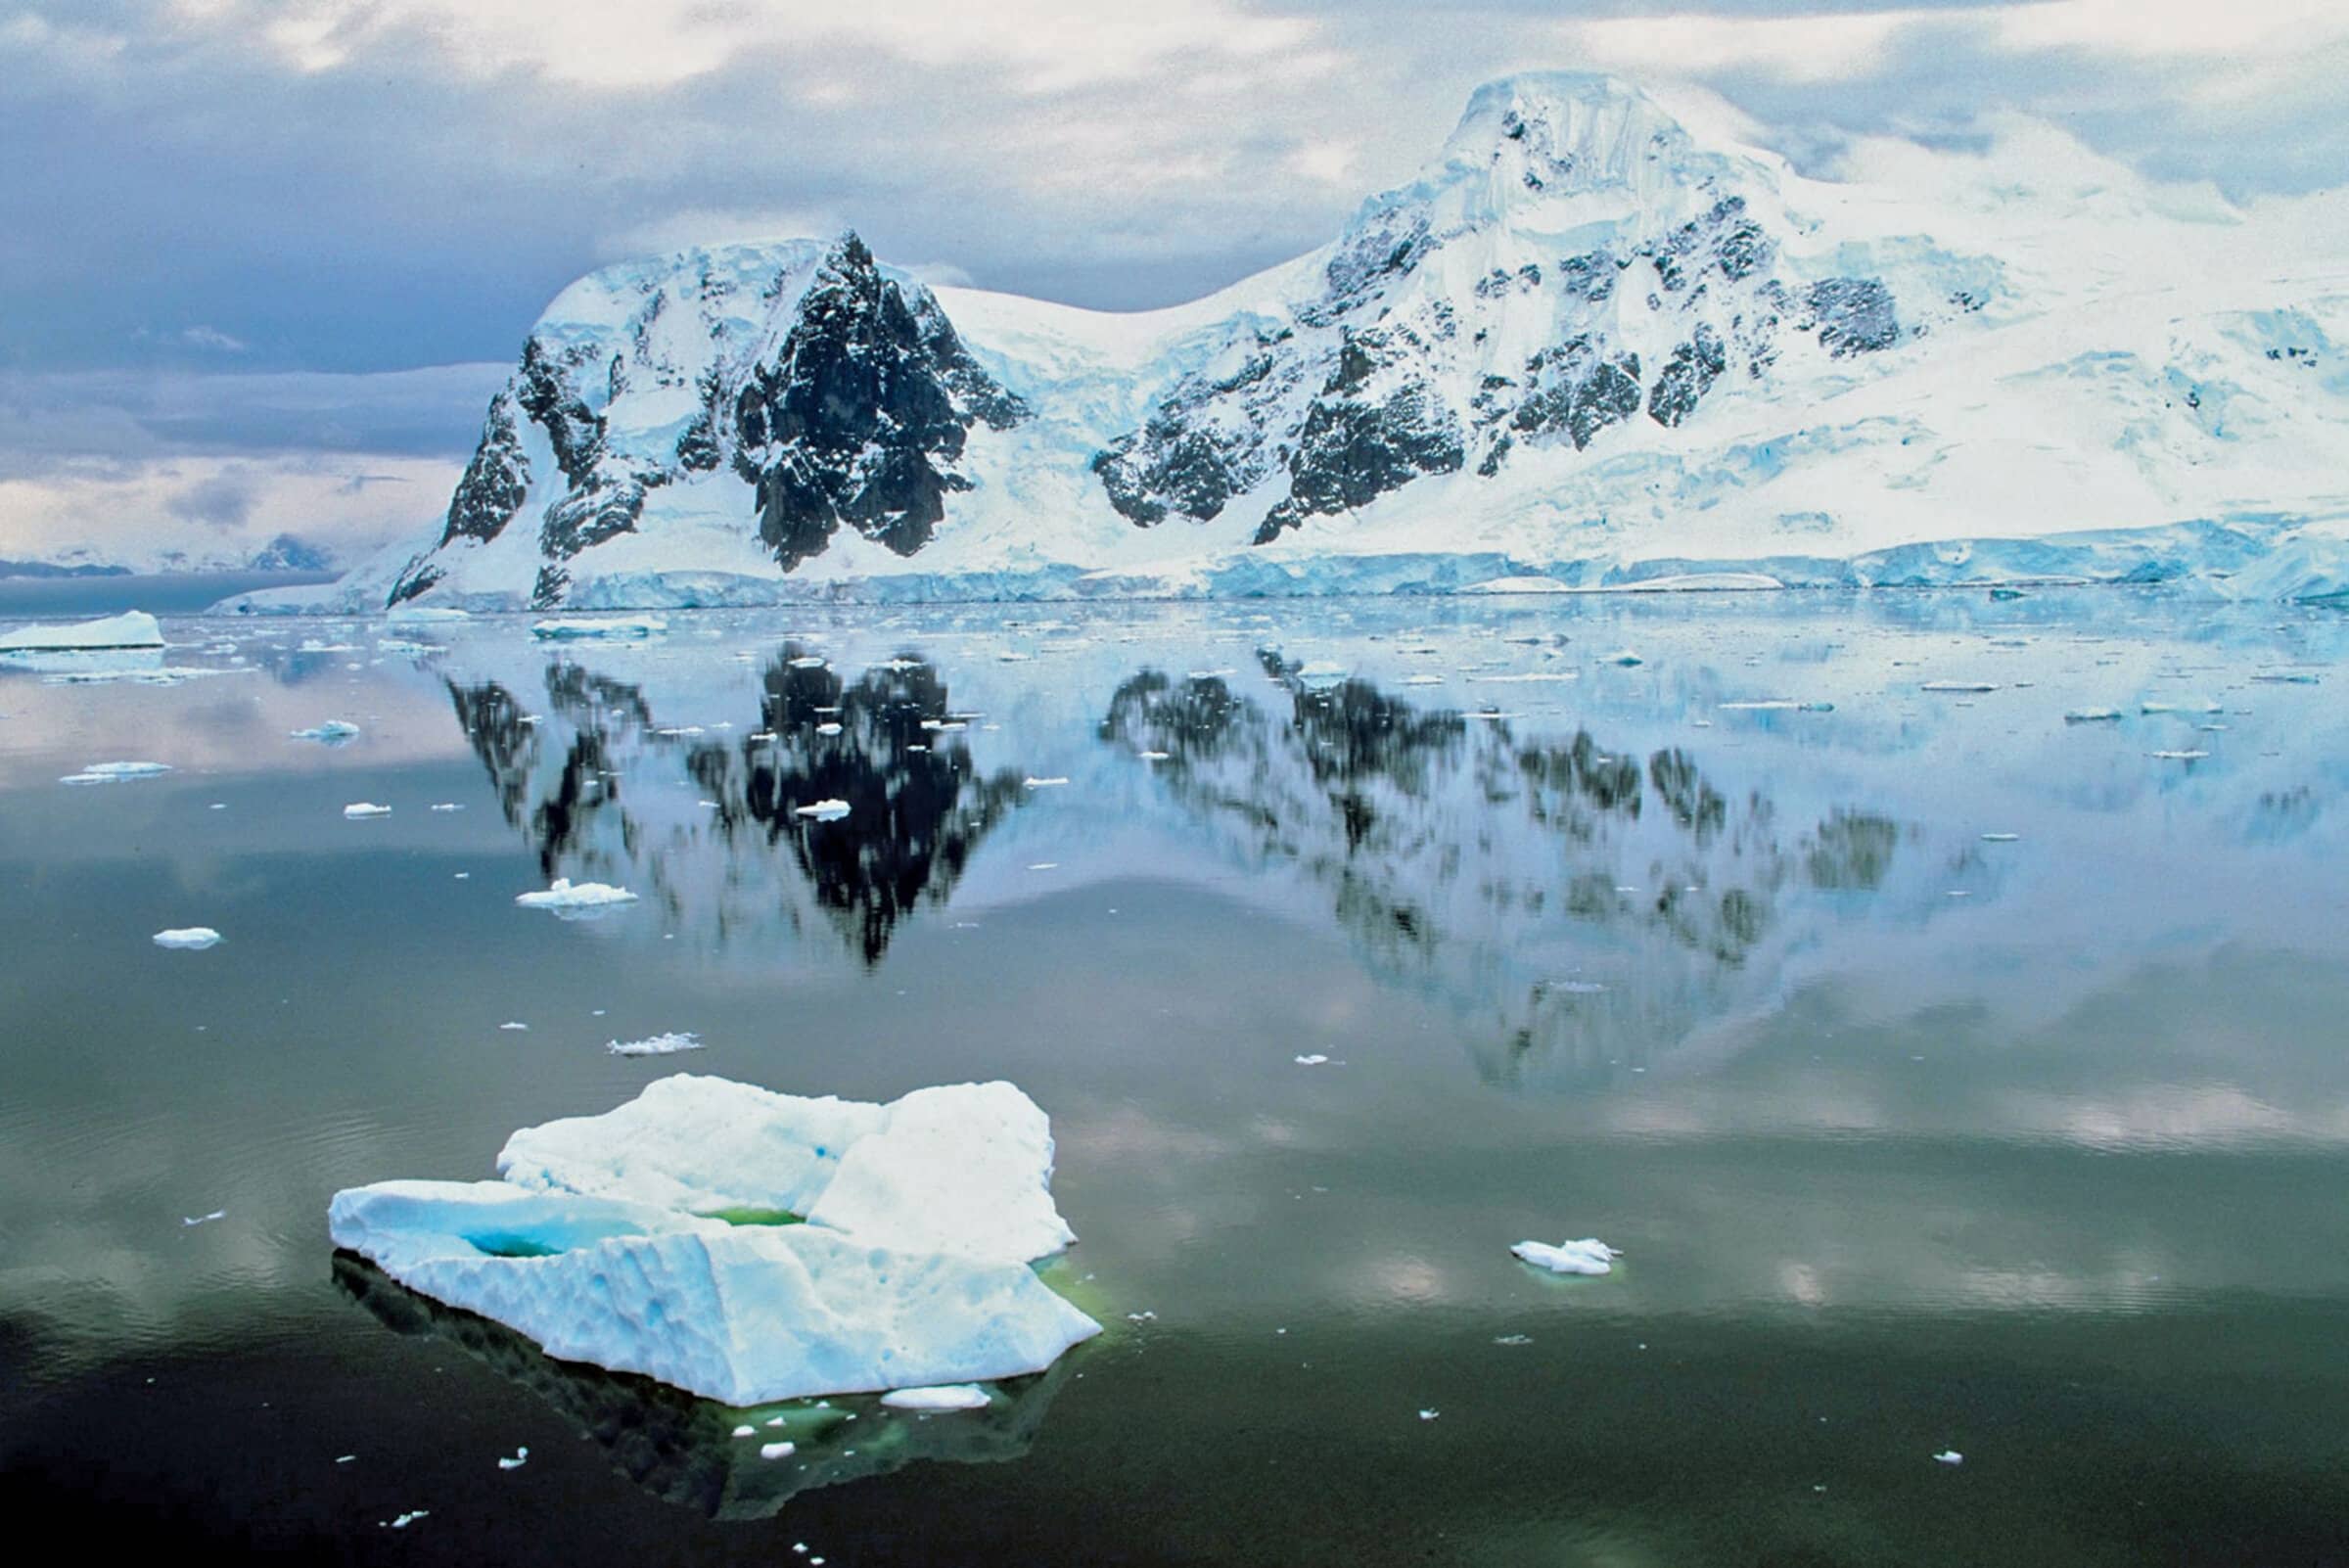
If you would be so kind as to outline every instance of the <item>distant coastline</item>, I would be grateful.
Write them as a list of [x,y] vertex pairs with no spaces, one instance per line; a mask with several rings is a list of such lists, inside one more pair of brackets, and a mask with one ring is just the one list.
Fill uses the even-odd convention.
[[133,574],[117,568],[96,569],[54,569],[30,575],[11,575],[0,569],[0,619],[61,615],[97,616],[137,609],[159,614],[190,614],[203,611],[225,597],[265,588],[304,586],[336,581],[334,572],[267,572],[238,571],[169,574]]

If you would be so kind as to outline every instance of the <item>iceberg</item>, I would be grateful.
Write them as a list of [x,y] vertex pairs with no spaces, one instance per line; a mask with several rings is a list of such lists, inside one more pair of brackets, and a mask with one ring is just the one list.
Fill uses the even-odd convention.
[[328,1210],[332,1239],[421,1294],[515,1328],[557,1358],[643,1375],[737,1407],[820,1395],[965,1384],[1040,1372],[1100,1326],[1046,1286],[1029,1265],[1074,1242],[1048,1192],[1053,1146],[1045,1114],[1009,1083],[923,1088],[886,1105],[783,1094],[728,1080],[680,1075],[659,1081],[614,1111],[517,1130],[498,1157],[498,1181],[393,1180],[337,1192]]
[[331,747],[343,745],[355,738],[361,733],[360,727],[347,721],[331,718],[317,725],[290,732],[290,738],[317,742]]
[[895,1408],[933,1412],[969,1410],[987,1407],[990,1402],[985,1391],[972,1384],[895,1389],[881,1398],[882,1405]]
[[593,882],[575,884],[567,878],[556,878],[546,891],[522,894],[514,901],[524,907],[549,909],[557,912],[596,910],[636,901],[637,896],[628,890],[615,886]]
[[531,625],[532,634],[542,640],[605,639],[641,639],[667,631],[666,622],[648,615],[622,617],[559,617],[538,621]]
[[104,784],[154,776],[172,771],[171,765],[151,761],[124,761],[89,763],[79,772],[60,778],[61,783],[72,785]]
[[681,1053],[705,1048],[697,1034],[690,1032],[668,1032],[633,1041],[610,1040],[607,1047],[611,1054],[624,1056],[654,1056]]
[[23,652],[88,652],[138,649],[159,649],[165,646],[156,617],[136,610],[109,618],[66,625],[32,624],[0,636],[0,654]]
[[[795,807],[795,814],[801,817],[820,821],[831,821],[843,818],[850,814],[851,808],[847,802],[837,799],[824,799],[811,804]],[[838,732],[839,725],[819,726],[833,732]]]
[[1593,1238],[1566,1241],[1554,1246],[1532,1240],[1519,1241],[1510,1248],[1512,1254],[1524,1262],[1556,1273],[1603,1275],[1611,1272],[1613,1261],[1623,1255],[1619,1250]]
[[209,927],[168,929],[156,933],[152,939],[156,945],[169,949],[202,950],[215,945],[223,940],[218,932]]
[[374,803],[360,802],[347,805],[342,810],[345,818],[355,820],[382,817],[392,814],[392,807]]

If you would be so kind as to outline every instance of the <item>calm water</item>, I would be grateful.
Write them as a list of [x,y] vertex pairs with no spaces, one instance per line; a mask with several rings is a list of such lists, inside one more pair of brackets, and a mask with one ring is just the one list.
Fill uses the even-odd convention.
[[[0,684],[0,1498],[12,1524],[178,1552],[207,1545],[391,1561],[977,1563],[2294,1563],[2349,1561],[2349,620],[2097,593],[1993,602],[1950,596],[677,616],[652,644],[548,650],[512,623],[392,633],[354,623],[175,623],[161,679]],[[800,1092],[885,1097],[933,1082],[1010,1077],[1054,1117],[1060,1203],[1082,1241],[1049,1275],[1110,1329],[989,1415],[910,1418],[846,1400],[795,1467],[762,1463],[719,1407],[547,1359],[332,1254],[323,1212],[336,1187],[396,1176],[480,1176],[512,1128],[607,1108],[680,1067]],[[644,901],[608,919],[565,922],[512,904],[552,874],[623,882]],[[1614,1277],[1553,1280],[1512,1261],[1509,1242],[1586,1235],[1626,1249]],[[623,1060],[607,1040],[697,1030],[699,1056]],[[171,763],[160,778],[74,788],[61,776],[117,759]],[[208,953],[158,950],[152,932],[202,923],[227,938]],[[338,749],[287,738],[331,717],[364,729]],[[810,826],[792,807],[831,796],[852,815]]]

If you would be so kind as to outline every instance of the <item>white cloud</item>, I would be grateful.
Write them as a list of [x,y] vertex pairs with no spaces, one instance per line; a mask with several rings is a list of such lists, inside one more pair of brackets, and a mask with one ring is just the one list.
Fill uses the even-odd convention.
[[809,207],[753,210],[702,208],[684,208],[601,236],[596,247],[603,260],[619,260],[693,248],[798,238],[830,238],[849,226],[839,212],[823,208]]
[[181,341],[188,346],[211,351],[238,354],[246,352],[249,346],[242,341],[207,325],[198,324],[184,329],[179,336]]

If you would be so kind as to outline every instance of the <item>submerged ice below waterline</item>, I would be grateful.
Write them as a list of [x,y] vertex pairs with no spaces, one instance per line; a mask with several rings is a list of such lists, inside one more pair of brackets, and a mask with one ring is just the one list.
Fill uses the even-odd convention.
[[660,1081],[614,1112],[518,1130],[499,1157],[500,1181],[388,1181],[337,1193],[329,1210],[332,1239],[422,1293],[515,1327],[560,1358],[646,1375],[729,1404],[990,1380],[1041,1371],[1099,1326],[1044,1285],[1029,1266],[1075,1240],[1048,1195],[1053,1147],[1045,1115],[1010,1084],[969,1084],[919,1090],[888,1105],[778,1094],[727,1080],[681,1075]]

